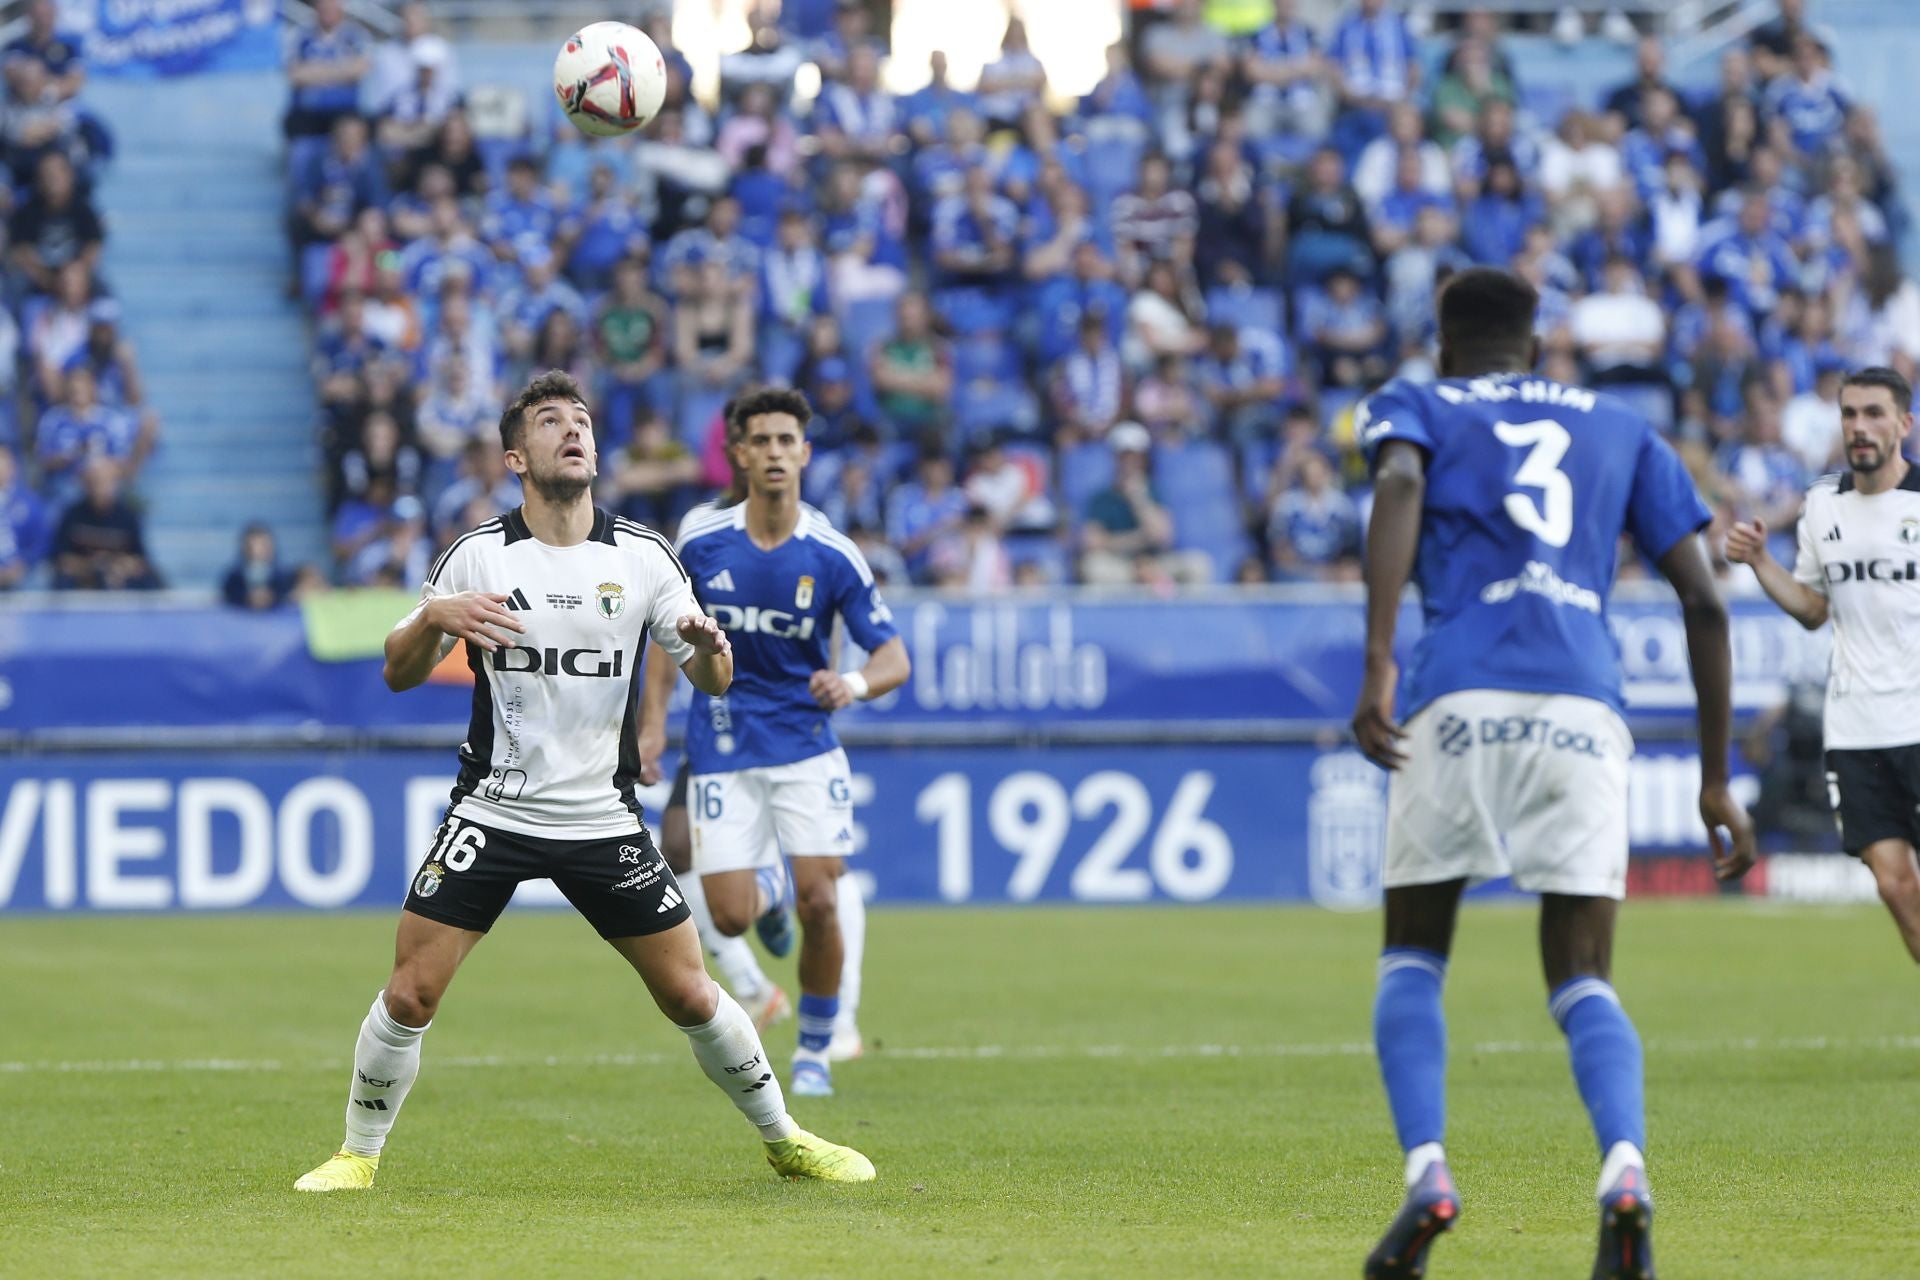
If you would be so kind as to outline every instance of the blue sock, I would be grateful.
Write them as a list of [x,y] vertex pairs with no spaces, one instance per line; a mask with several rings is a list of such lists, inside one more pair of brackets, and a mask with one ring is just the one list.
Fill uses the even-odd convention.
[[812,1053],[824,1054],[831,1039],[839,1008],[839,995],[823,996],[803,992],[800,997],[798,1012],[799,1049]]
[[786,881],[782,869],[777,867],[761,868],[756,871],[756,878],[768,913],[786,906]]
[[1642,1047],[1636,1031],[1609,982],[1593,976],[1572,978],[1550,993],[1550,1011],[1568,1038],[1572,1070],[1604,1156],[1618,1142],[1627,1141],[1644,1152],[1645,1136]]
[[1448,958],[1435,952],[1412,947],[1388,947],[1380,956],[1378,985],[1374,1009],[1374,1036],[1379,1065],[1402,1150],[1443,1141],[1445,1116],[1446,1027],[1440,998]]

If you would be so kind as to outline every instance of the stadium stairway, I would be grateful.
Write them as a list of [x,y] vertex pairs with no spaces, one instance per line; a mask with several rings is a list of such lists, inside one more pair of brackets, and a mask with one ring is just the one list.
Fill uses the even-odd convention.
[[286,90],[283,75],[267,72],[160,81],[92,80],[85,99],[116,131],[116,158],[96,195],[108,227],[105,275],[122,304],[122,327],[134,344],[164,435],[142,479],[151,551],[171,587],[214,586],[235,555],[238,531],[248,520],[264,519],[278,534],[283,563],[327,562],[306,332],[298,306],[283,295],[289,269],[282,219],[284,185],[278,119]]

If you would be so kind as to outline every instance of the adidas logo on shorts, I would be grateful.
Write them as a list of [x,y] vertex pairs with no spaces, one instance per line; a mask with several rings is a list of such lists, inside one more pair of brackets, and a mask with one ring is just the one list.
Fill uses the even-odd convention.
[[664,890],[661,902],[656,913],[665,913],[681,905],[684,899],[675,886],[669,885]]

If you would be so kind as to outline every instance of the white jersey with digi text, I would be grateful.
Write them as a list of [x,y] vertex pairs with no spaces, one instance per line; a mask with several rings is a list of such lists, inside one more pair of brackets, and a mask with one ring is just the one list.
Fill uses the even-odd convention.
[[1920,662],[1914,661],[1913,648],[1920,631],[1920,467],[1910,466],[1899,487],[1873,496],[1858,492],[1851,471],[1822,477],[1809,488],[1798,526],[1798,549],[1794,571],[1795,579],[1827,596],[1834,635],[1825,706],[1825,746],[1830,749],[1868,749],[1920,743]]
[[[533,537],[518,507],[465,533],[436,561],[422,590],[423,600],[470,590],[502,594],[527,631],[491,654],[468,641],[465,655],[475,678],[473,710],[449,813],[516,833],[569,841],[632,834],[643,828],[636,792],[640,771],[636,730],[642,657],[649,635],[677,666],[694,651],[676,632],[679,617],[701,614],[684,569],[662,534],[596,509],[590,536],[581,544],[556,548]],[[441,644],[443,657],[456,643],[450,636]]]

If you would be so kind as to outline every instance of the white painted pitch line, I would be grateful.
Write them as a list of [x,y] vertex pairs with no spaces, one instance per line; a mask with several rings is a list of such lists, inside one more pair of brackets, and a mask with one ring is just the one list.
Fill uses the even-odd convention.
[[[1200,1043],[1156,1046],[1096,1045],[909,1046],[874,1050],[873,1060],[972,1061],[1032,1061],[1076,1059],[1197,1060],[1220,1058],[1298,1058],[1370,1056],[1374,1049],[1370,1042],[1306,1042],[1245,1045]],[[208,1058],[204,1059],[153,1059],[0,1061],[0,1074],[267,1073],[345,1070],[351,1063],[343,1058],[301,1060]],[[1846,1037],[1817,1036],[1781,1038],[1736,1038],[1647,1041],[1647,1052],[1677,1054],[1732,1054],[1799,1052],[1920,1051],[1920,1036]],[[498,1069],[523,1070],[682,1065],[686,1059],[681,1053],[577,1055],[428,1055],[427,1064],[432,1069]],[[1469,1054],[1490,1055],[1558,1054],[1564,1052],[1564,1040],[1478,1042],[1463,1047]]]

